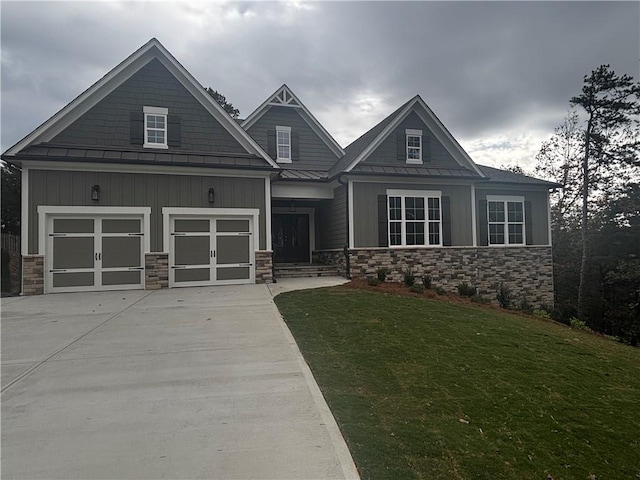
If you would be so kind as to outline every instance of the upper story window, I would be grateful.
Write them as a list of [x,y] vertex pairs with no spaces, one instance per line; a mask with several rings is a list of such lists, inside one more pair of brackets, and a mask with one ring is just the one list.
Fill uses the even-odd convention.
[[406,159],[407,163],[422,164],[422,130],[414,130],[408,129],[405,130],[406,138]]
[[166,108],[145,106],[143,109],[144,117],[144,147],[155,148],[168,148],[167,139],[167,123],[168,109]]
[[516,196],[491,196],[487,195],[487,202],[488,233],[489,237],[488,241],[489,245],[525,245],[525,232],[524,197]]
[[388,202],[389,240],[389,246],[442,246],[442,235],[441,192],[434,191],[387,190]]
[[286,126],[276,126],[276,148],[277,156],[276,161],[283,163],[291,163],[292,159],[291,154],[291,128]]

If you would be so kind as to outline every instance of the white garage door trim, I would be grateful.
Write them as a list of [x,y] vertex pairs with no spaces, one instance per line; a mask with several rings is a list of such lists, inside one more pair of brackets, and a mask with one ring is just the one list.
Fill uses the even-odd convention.
[[[45,293],[88,291],[138,289],[144,288],[144,253],[150,250],[150,240],[149,236],[151,207],[82,207],[60,206],[38,206],[38,253],[44,256],[44,266],[45,270],[44,287]],[[53,231],[54,219],[82,219],[93,220],[95,229],[91,232],[86,234],[63,234],[59,236],[72,237],[90,237],[94,239],[93,246],[95,252],[96,260],[91,268],[84,269],[73,269],[77,273],[87,273],[92,272],[94,276],[94,284],[85,286],[68,286],[54,287],[54,270],[53,245],[55,236]],[[109,238],[128,238],[131,234],[102,232],[102,220],[140,220],[141,232],[134,234],[140,237],[140,265],[135,268],[140,270],[140,282],[133,284],[102,285],[104,273],[125,271],[124,267],[111,267],[103,266],[102,252],[103,240]]]
[[[229,208],[192,208],[164,207],[162,211],[163,217],[163,249],[169,253],[169,287],[216,285],[243,284],[255,282],[255,251],[259,242],[259,209]],[[209,280],[176,282],[176,268],[186,268],[175,265],[176,252],[175,247],[176,236],[172,234],[175,219],[209,220],[211,225],[207,235],[194,233],[185,235],[210,237],[211,253],[208,265],[198,265],[197,269],[210,268]],[[216,263],[216,251],[218,238],[230,235],[242,235],[244,234],[231,234],[215,231],[215,226],[218,220],[249,220],[249,232],[245,235],[249,235],[249,260],[248,265],[242,264],[249,267],[249,278],[236,280],[217,280],[217,270],[225,268],[225,265]],[[234,265],[226,265],[226,267],[238,267]]]

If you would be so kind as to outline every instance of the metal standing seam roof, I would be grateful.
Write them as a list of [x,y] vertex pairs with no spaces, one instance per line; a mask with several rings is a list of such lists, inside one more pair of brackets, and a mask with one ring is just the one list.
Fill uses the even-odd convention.
[[116,163],[195,166],[206,167],[230,167],[255,168],[273,170],[262,158],[251,154],[231,154],[217,153],[209,155],[201,152],[175,152],[169,153],[162,151],[106,149],[95,147],[64,146],[40,144],[25,148],[11,160],[19,161],[24,160],[59,161],[69,160],[74,161],[88,161],[98,163]]
[[484,174],[488,177],[488,181],[493,182],[501,183],[520,184],[545,186],[548,188],[555,188],[563,186],[558,183],[540,179],[526,175],[518,174],[507,170],[503,170],[478,164],[478,166]]

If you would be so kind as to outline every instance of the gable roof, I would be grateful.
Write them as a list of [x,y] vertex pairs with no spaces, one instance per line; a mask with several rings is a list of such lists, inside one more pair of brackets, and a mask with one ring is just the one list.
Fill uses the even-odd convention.
[[548,188],[557,188],[562,186],[561,184],[540,179],[526,175],[516,173],[506,170],[499,169],[483,165],[477,165],[483,172],[489,181],[497,183],[520,184],[544,186]]
[[202,85],[176,60],[155,37],[150,40],[59,111],[29,134],[5,152],[3,156],[14,156],[19,152],[29,146],[48,142],[97,104],[153,59],[159,60],[169,71],[189,92],[234,138],[247,152],[262,158],[275,169],[280,168],[254,140],[228,114],[206,91]]
[[273,106],[287,107],[296,109],[300,115],[318,136],[338,158],[343,157],[345,152],[337,142],[311,113],[286,84],[283,84],[242,122],[242,126],[246,131],[256,122]]
[[411,112],[415,112],[427,126],[435,137],[439,140],[461,167],[469,169],[483,179],[484,174],[422,99],[418,94],[411,99],[363,135],[349,145],[346,149],[346,155],[336,164],[332,170],[333,175],[343,172],[347,173],[367,158],[400,124]]

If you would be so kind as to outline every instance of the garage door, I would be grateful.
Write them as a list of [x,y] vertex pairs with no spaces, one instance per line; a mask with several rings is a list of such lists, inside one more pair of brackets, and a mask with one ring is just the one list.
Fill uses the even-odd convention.
[[177,216],[170,216],[170,286],[201,286],[219,284],[231,284],[254,283],[253,257],[253,219],[230,216]]
[[47,220],[46,288],[50,292],[64,292],[102,290],[133,289],[143,288],[144,276],[144,224],[142,216],[118,216],[110,215],[100,216],[50,215]]

